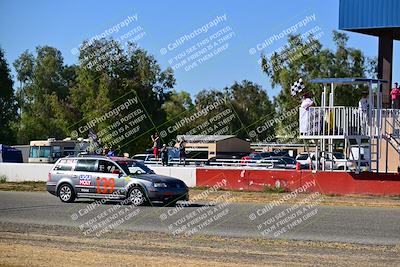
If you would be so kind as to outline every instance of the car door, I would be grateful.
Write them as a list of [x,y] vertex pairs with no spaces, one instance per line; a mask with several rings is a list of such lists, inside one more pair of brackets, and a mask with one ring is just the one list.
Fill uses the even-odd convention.
[[107,160],[100,159],[98,161],[95,180],[96,182],[96,193],[99,194],[109,195],[115,193],[115,195],[121,195],[123,194],[121,190],[123,190],[125,183],[125,178],[122,171],[114,162]]
[[77,189],[77,193],[86,194],[95,194],[96,192],[95,174],[97,161],[96,159],[78,159],[78,160],[75,166],[73,178],[75,183],[75,188]]
[[65,178],[71,179],[72,182],[74,182],[73,177],[73,173],[72,171],[74,166],[76,162],[76,159],[70,159],[66,158],[64,159],[60,159],[53,169],[51,173],[51,181],[53,181],[57,182],[62,179]]

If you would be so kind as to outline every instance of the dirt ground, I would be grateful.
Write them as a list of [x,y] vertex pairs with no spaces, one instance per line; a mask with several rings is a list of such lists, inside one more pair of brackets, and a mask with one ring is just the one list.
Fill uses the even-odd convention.
[[[332,206],[336,206],[340,205],[345,206],[354,206],[377,207],[400,208],[400,196],[385,196],[351,195],[342,196],[334,195],[323,195],[323,199],[320,205]],[[244,203],[267,203],[282,198],[284,193],[239,191],[231,191],[231,199],[233,202]],[[7,182],[5,183],[0,183],[0,191],[46,191],[45,182],[23,182],[19,183],[13,182]],[[217,191],[201,195],[206,189],[204,188],[194,188],[190,190],[190,198],[199,201],[211,201],[216,199],[226,192],[224,191]],[[288,199],[287,204],[293,204]],[[291,200],[296,202],[296,199]],[[202,197],[204,195],[207,197]]]
[[2,223],[0,234],[0,266],[100,266],[164,266],[297,266],[400,266],[400,246],[364,245],[336,243],[308,242],[284,240],[274,240],[212,237],[208,236],[177,237],[168,234],[121,231],[115,231],[110,234],[99,239],[83,238],[78,230],[71,227],[27,225]]

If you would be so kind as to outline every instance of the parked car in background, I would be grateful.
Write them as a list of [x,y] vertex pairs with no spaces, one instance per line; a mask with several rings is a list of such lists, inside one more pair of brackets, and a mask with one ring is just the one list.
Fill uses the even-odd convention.
[[132,159],[144,162],[147,161],[155,160],[155,158],[154,154],[136,154],[130,158]]
[[[287,151],[274,151],[270,152],[254,152],[250,154],[247,156],[242,157],[241,162],[242,163],[251,163],[248,165],[252,164],[256,166],[261,164],[262,165],[270,167],[269,161],[271,161],[271,157],[272,158],[276,160],[279,158],[287,158],[289,163],[290,159],[291,160],[293,161],[294,159],[290,157]],[[287,162],[285,160],[281,163]]]
[[274,150],[276,151],[266,152],[260,152],[260,156],[263,158],[276,157],[290,157],[288,152],[287,151],[279,150]]
[[[322,156],[324,157],[325,163],[325,168],[336,170],[340,170],[351,169],[354,165],[352,161],[346,160],[344,154],[341,152],[335,152],[331,153],[323,153]],[[321,157],[321,164],[323,159]]]
[[311,158],[309,153],[301,153],[297,155],[295,159],[298,162],[303,165],[310,164],[311,162]]
[[[340,170],[351,169],[355,166],[354,165],[350,160],[346,160],[344,154],[341,152],[335,152],[331,153],[320,153],[318,157],[318,169],[322,170],[322,164],[325,160],[325,168],[327,169]],[[316,158],[316,154],[312,152],[313,153],[300,153],[300,154],[296,156],[296,161],[298,162],[302,165],[308,164],[312,164],[313,169],[316,169],[317,165]]]
[[[156,163],[154,154],[150,153],[145,153],[147,154],[136,154],[130,158],[132,159],[139,160],[148,164],[155,163]],[[169,159],[168,158],[169,163],[173,164],[175,162],[179,162],[179,152],[176,148],[168,147],[168,151]]]
[[242,157],[240,162],[241,162],[242,164],[249,163],[249,165],[257,162],[257,161],[262,159],[262,155],[261,157],[260,153],[254,152],[256,153],[250,153],[249,155],[245,156]]
[[268,164],[269,168],[286,169],[296,169],[296,160],[290,157],[284,157],[274,156],[276,157],[271,157],[262,159],[259,163],[263,163]]

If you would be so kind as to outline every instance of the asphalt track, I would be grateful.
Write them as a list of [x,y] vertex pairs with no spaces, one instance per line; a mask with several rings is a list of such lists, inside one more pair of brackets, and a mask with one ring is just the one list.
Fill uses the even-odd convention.
[[[265,212],[264,205],[217,202],[209,206],[202,203],[194,203],[182,208],[177,207],[149,206],[133,207],[129,205],[121,205],[117,202],[109,202],[102,204],[87,200],[79,200],[75,203],[61,203],[59,199],[45,192],[0,192],[0,222],[25,224],[73,226],[85,236],[100,235],[104,232],[100,229],[111,229],[136,231],[167,232],[178,234],[200,234],[235,237],[264,238],[303,240],[387,245],[400,244],[400,209],[390,208],[351,207],[339,206],[302,206],[296,210],[290,205],[283,205],[275,206],[271,211]],[[293,217],[297,210],[297,216]]]

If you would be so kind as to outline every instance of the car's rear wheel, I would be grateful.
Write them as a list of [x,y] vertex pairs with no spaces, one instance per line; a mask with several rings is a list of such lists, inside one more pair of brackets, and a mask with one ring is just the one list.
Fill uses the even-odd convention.
[[143,205],[147,200],[145,195],[142,189],[138,187],[134,187],[129,190],[128,197],[129,200],[133,205],[138,206]]
[[71,185],[67,184],[62,184],[59,189],[58,191],[58,195],[61,201],[64,202],[70,203],[74,201],[75,199],[75,194]]

